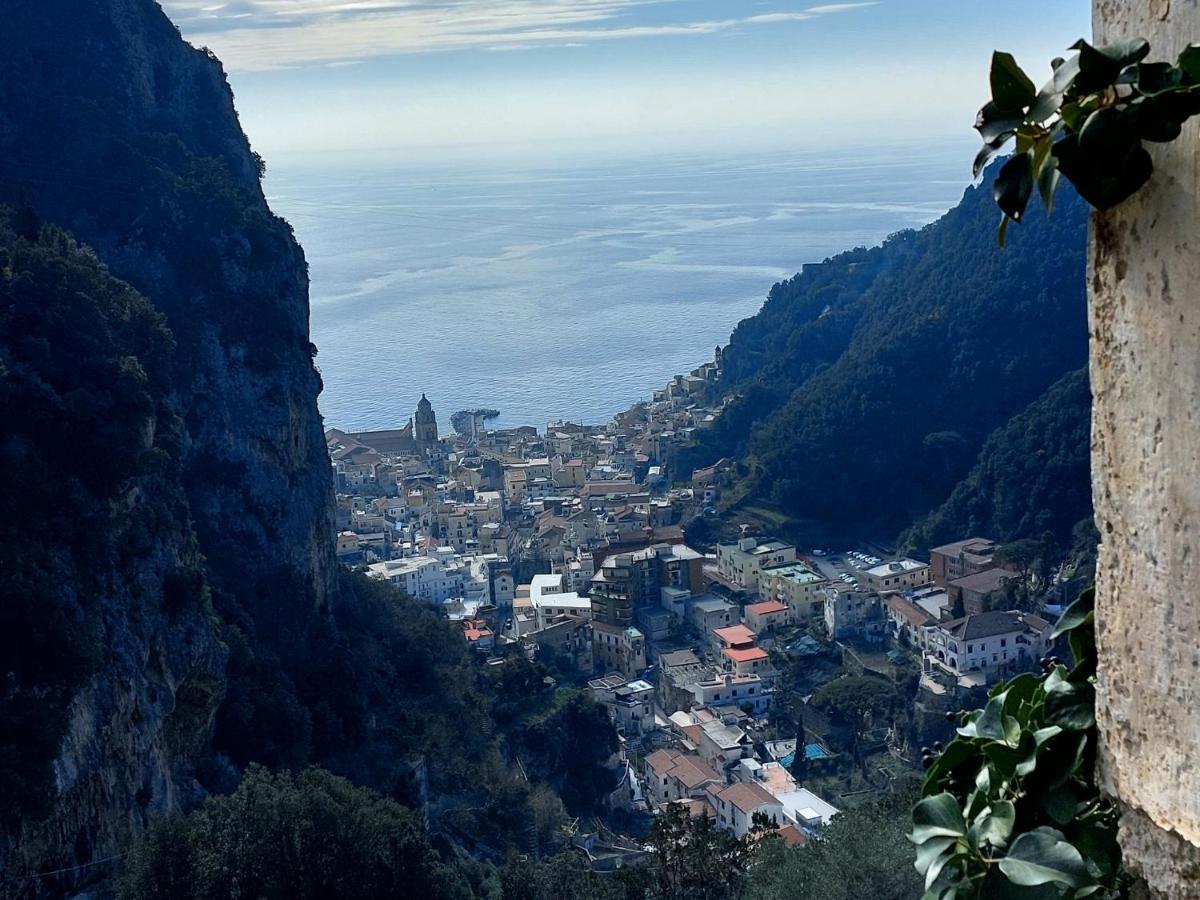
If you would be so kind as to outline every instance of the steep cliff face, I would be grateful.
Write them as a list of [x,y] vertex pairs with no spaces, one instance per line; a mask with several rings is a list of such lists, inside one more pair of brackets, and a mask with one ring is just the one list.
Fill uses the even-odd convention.
[[0,43],[0,201],[28,202],[42,219],[61,225],[95,250],[116,276],[130,283],[164,313],[179,345],[174,383],[176,408],[186,422],[185,483],[203,549],[215,571],[217,587],[235,592],[255,610],[281,603],[325,604],[331,576],[331,489],[316,399],[319,389],[308,337],[307,273],[303,256],[287,225],[270,214],[258,183],[258,162],[240,128],[222,68],[212,56],[186,44],[154,0],[17,0],[7,5]]
[[[150,812],[179,808],[199,791],[192,776],[216,735],[246,725],[271,698],[293,689],[272,663],[283,635],[301,634],[326,617],[333,593],[332,490],[316,400],[320,387],[309,343],[306,265],[289,227],[270,213],[259,186],[259,161],[241,131],[221,65],[208,53],[188,46],[153,0],[9,0],[0,32],[0,202],[28,209],[37,221],[63,227],[93,250],[109,271],[97,284],[126,284],[163,315],[168,353],[152,377],[156,407],[123,433],[104,432],[106,453],[135,434],[137,464],[104,492],[75,501],[103,506],[115,556],[97,556],[93,546],[70,547],[63,531],[49,530],[45,572],[63,574],[64,608],[87,635],[67,675],[52,684],[32,662],[25,693],[0,659],[5,725],[18,722],[23,709],[47,746],[27,755],[30,796],[37,797],[41,770],[53,773],[49,806],[18,810],[0,822],[0,871],[6,875],[75,865],[117,853]],[[252,664],[262,670],[257,681],[283,687],[240,694],[226,682]],[[52,437],[70,446],[83,432],[66,429],[17,448],[38,457]],[[48,491],[63,474],[94,463],[77,455],[47,469]],[[64,400],[59,418],[107,427]],[[22,300],[36,305],[67,302],[47,288]],[[72,353],[58,332],[46,345],[58,360]],[[38,507],[28,498],[5,512],[29,517]],[[101,314],[78,324],[111,333]],[[35,600],[51,589],[33,583],[25,593]],[[232,754],[241,763],[257,749],[251,744]],[[14,555],[29,548],[26,534],[10,548]]]
[[177,809],[198,795],[194,772],[207,747],[225,682],[226,650],[218,638],[207,586],[181,483],[182,424],[169,403],[172,339],[150,304],[62,233],[26,222],[21,237],[0,206],[0,412],[6,424],[0,450],[0,762],[0,896],[54,895],[105,871],[91,866],[60,878],[30,876],[115,856],[153,813]]

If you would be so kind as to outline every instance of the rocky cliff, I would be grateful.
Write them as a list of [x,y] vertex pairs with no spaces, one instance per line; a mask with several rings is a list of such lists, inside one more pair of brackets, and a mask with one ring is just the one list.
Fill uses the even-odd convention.
[[[22,303],[42,306],[95,332],[100,356],[115,363],[96,378],[140,367],[151,396],[124,430],[83,414],[77,403],[88,385],[49,381],[40,367],[66,363],[73,352],[59,319],[44,340],[50,356],[15,367],[29,340],[0,345],[6,423],[51,403],[61,426],[23,437],[20,427],[5,435],[4,451],[17,460],[54,459],[37,494],[9,492],[7,514],[64,525],[43,535],[48,555],[31,564],[29,534],[5,549],[12,569],[32,578],[7,585],[6,606],[21,591],[29,603],[51,597],[79,633],[80,655],[49,674],[32,658],[0,663],[0,716],[8,729],[30,721],[50,753],[43,759],[0,735],[0,768],[30,789],[30,806],[0,816],[0,892],[29,889],[23,873],[80,865],[117,854],[150,813],[178,808],[197,795],[196,767],[253,754],[222,747],[222,735],[242,732],[259,707],[228,685],[228,673],[258,665],[260,682],[281,681],[273,697],[291,690],[285,675],[272,675],[273,643],[327,616],[333,591],[332,492],[316,400],[320,387],[308,337],[307,266],[288,226],[270,213],[260,187],[260,166],[239,126],[225,75],[214,57],[185,43],[154,0],[8,0],[0,36],[0,201],[22,209],[13,233],[25,231],[26,250],[44,240],[35,224],[57,225],[94,250],[97,261],[57,236],[58,266],[93,266],[81,294],[54,278],[7,298],[14,316]],[[141,296],[161,314],[164,352],[159,370],[150,371],[141,357],[158,353],[135,334],[122,350],[126,312]],[[61,485],[123,448],[135,464],[76,497],[54,495]],[[72,540],[80,527],[105,531],[104,554]],[[121,304],[99,311],[78,302],[99,292],[121,293]],[[76,517],[52,516],[37,504],[80,503]],[[13,392],[23,372],[48,392]],[[87,868],[54,884],[87,883]],[[47,771],[52,775],[45,805],[37,789]],[[40,702],[52,713],[36,719],[29,709]],[[31,324],[10,320],[14,340]],[[215,721],[218,755],[209,759]]]

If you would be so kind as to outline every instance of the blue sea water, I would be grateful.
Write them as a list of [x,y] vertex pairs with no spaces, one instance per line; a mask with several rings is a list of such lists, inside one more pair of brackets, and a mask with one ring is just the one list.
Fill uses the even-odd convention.
[[265,185],[274,210],[292,223],[309,259],[312,284],[312,330],[325,387],[320,404],[328,425],[359,430],[403,425],[423,392],[430,396],[444,429],[456,409],[485,405],[502,411],[496,425],[543,424],[554,418],[600,422],[710,357],[739,321],[757,311],[771,286],[809,263],[854,246],[875,244],[892,232],[929,223],[957,202],[967,181],[963,146],[916,147],[723,157],[679,156],[594,162],[417,164],[380,166],[274,164]]

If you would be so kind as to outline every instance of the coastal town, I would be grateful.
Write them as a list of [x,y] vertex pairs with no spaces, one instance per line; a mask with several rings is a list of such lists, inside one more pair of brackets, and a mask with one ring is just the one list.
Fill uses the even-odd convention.
[[[607,709],[620,739],[618,785],[606,802],[609,809],[647,821],[675,803],[742,838],[765,824],[791,845],[809,842],[848,804],[884,794],[905,779],[914,779],[952,733],[957,710],[979,703],[994,682],[1045,664],[1053,652],[1054,605],[1015,603],[1016,587],[1028,579],[992,539],[967,535],[916,560],[875,545],[841,551],[799,546],[745,526],[729,540],[689,541],[690,524],[716,514],[730,462],[687,472],[675,471],[676,450],[721,415],[723,400],[715,393],[722,356],[713,359],[601,426],[552,421],[544,425],[485,430],[480,416],[457,414],[455,434],[443,433],[431,401],[422,395],[408,424],[397,430],[325,433],[337,487],[337,558],[444,612],[487,666],[518,656],[543,663],[555,678],[583,690]],[[633,864],[642,848],[634,840],[605,854],[604,865]]]

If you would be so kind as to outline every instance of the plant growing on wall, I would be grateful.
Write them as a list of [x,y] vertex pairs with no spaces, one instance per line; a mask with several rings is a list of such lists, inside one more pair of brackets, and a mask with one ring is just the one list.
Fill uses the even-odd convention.
[[1003,214],[999,232],[1001,246],[1008,223],[1021,221],[1035,186],[1049,212],[1061,177],[1068,179],[1091,206],[1101,211],[1115,206],[1140,189],[1150,177],[1154,166],[1143,142],[1170,142],[1180,135],[1182,123],[1200,111],[1200,45],[1188,45],[1173,63],[1145,61],[1151,48],[1145,39],[1095,48],[1082,39],[1071,46],[1076,56],[1052,60],[1053,76],[1039,91],[1010,53],[994,52],[990,70],[991,99],[979,111],[976,124],[984,143],[974,162],[974,174],[977,178],[987,163],[1013,140],[1016,152],[1001,168],[993,184],[994,197]]
[[1064,612],[1053,635],[1066,635],[1075,663],[1070,670],[1053,658],[1043,661],[1044,675],[1024,674],[994,688],[984,709],[962,715],[956,737],[939,756],[928,758],[922,798],[914,808],[911,839],[917,846],[916,868],[925,877],[925,900],[982,900],[986,898],[1116,898],[1126,886],[1117,841],[1117,808],[1099,793],[1094,774],[1097,741],[1094,682],[1096,664],[1092,589]]

